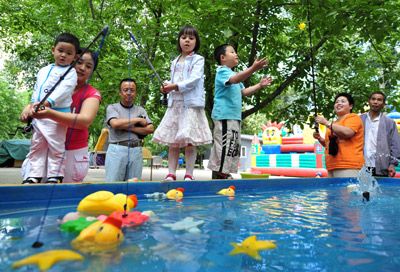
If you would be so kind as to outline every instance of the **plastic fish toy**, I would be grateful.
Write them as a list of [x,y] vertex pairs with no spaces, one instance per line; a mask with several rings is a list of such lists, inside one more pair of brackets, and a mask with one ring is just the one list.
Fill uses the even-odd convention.
[[179,200],[183,198],[183,196],[184,188],[179,187],[179,188],[169,190],[166,194],[166,197],[171,200]]
[[262,250],[272,249],[276,248],[276,245],[271,241],[256,240],[256,236],[249,236],[249,237],[245,239],[242,243],[233,243],[235,242],[229,243],[235,248],[228,254],[233,255],[242,254],[246,254],[253,258],[257,260],[261,260],[261,256],[259,255],[259,251]]
[[45,271],[49,269],[58,262],[63,261],[81,261],[85,258],[78,253],[70,250],[51,250],[47,251],[32,255],[28,257],[13,263],[12,266],[14,269],[19,268],[23,266],[30,265],[36,265],[41,271]]
[[92,224],[98,221],[96,218],[90,218],[92,217],[87,218],[83,217],[81,217],[75,220],[71,220],[61,224],[60,227],[61,231],[67,232],[71,232],[77,234],[78,234],[83,230]]
[[70,212],[65,215],[64,216],[61,221],[60,223],[62,224],[67,222],[70,221],[79,219],[79,218],[83,216],[78,213],[80,212]]
[[162,200],[167,198],[165,197],[167,197],[165,193],[159,192],[153,192],[155,193],[148,194],[144,194],[146,198],[157,200]]
[[204,220],[194,221],[195,220],[191,217],[187,217],[182,220],[174,223],[168,224],[163,224],[164,228],[165,227],[171,228],[171,230],[180,231],[187,231],[191,233],[199,233],[201,232],[199,228],[198,227],[204,224]]
[[221,190],[216,193],[218,194],[228,196],[235,196],[235,188],[236,190],[235,186],[232,185],[227,188]]
[[[143,224],[149,220],[149,216],[141,212],[137,211],[126,212],[116,211],[111,214],[110,217],[116,218],[122,221],[122,227],[134,227],[139,226]],[[103,221],[108,217],[106,216],[100,215],[98,218],[99,220]]]
[[108,215],[115,211],[124,211],[124,205],[127,204],[127,211],[131,210],[131,209],[136,207],[138,202],[136,195],[129,195],[127,199],[126,194],[118,194],[114,195],[112,192],[106,191],[98,191],[87,196],[81,200],[77,208],[78,212],[82,213],[86,215],[98,216],[103,214]]
[[72,247],[82,252],[87,253],[94,253],[103,251],[107,251],[115,249],[123,240],[124,236],[121,230],[122,221],[116,218],[110,216],[104,221],[99,221],[94,223],[82,231],[71,243]]

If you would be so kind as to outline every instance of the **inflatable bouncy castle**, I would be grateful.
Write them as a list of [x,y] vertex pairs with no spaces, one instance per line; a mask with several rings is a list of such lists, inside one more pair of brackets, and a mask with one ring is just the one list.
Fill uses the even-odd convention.
[[[327,177],[327,172],[325,166],[324,149],[312,136],[313,130],[307,126],[302,130],[298,127],[294,128],[292,136],[282,137],[282,134],[286,134],[284,128],[284,123],[268,122],[262,126],[263,131],[262,136],[262,145],[256,135],[253,139],[252,146],[251,173],[258,174],[268,174],[276,176],[309,177]],[[320,127],[320,131],[323,135],[326,127]]]
[[388,114],[387,113],[387,117],[388,117],[394,120],[396,124],[398,132],[400,133],[400,113],[395,111],[393,112],[392,112]]

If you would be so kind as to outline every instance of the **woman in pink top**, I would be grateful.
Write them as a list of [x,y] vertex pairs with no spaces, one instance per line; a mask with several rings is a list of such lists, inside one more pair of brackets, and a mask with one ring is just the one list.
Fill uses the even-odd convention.
[[31,114],[33,118],[49,118],[60,123],[67,125],[69,128],[66,137],[66,152],[64,157],[65,169],[65,173],[63,182],[81,182],[87,174],[89,166],[88,139],[89,135],[88,129],[94,120],[97,114],[101,100],[101,96],[99,92],[87,82],[96,67],[95,55],[91,52],[87,51],[78,62],[75,67],[77,73],[78,79],[77,85],[72,96],[71,113],[60,112],[47,108]]

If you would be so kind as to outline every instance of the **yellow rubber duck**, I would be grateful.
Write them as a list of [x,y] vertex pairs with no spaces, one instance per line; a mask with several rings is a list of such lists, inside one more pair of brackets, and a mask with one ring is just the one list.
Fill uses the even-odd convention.
[[183,197],[184,188],[179,187],[179,188],[169,190],[166,194],[166,197],[171,200],[181,200]]
[[110,216],[103,222],[99,221],[94,223],[83,230],[80,233],[71,243],[72,247],[84,253],[94,253],[103,251],[107,251],[115,249],[123,240],[124,236],[121,230],[122,222],[120,219]]
[[81,213],[92,216],[105,215],[109,215],[115,211],[124,211],[124,205],[127,204],[126,212],[136,207],[138,202],[136,195],[129,195],[127,199],[125,194],[120,193],[115,195],[111,192],[107,191],[98,191],[91,194],[82,199],[79,204],[77,210]]
[[259,255],[259,251],[262,250],[272,249],[276,248],[276,244],[271,241],[266,241],[258,240],[257,241],[256,236],[249,236],[241,243],[229,243],[235,248],[228,255],[246,254],[257,260],[261,260],[261,256]]
[[40,271],[46,271],[52,267],[56,263],[60,261],[81,261],[85,258],[78,253],[70,250],[51,250],[47,251],[32,255],[26,258],[20,260],[13,263],[12,266],[15,269],[28,265],[37,265]]
[[218,194],[233,197],[231,196],[235,196],[235,188],[236,190],[235,186],[232,185],[227,188],[223,189],[222,189],[216,193]]

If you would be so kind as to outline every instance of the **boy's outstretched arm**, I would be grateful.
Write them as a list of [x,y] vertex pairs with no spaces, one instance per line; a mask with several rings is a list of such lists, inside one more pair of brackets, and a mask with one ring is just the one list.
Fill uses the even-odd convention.
[[266,87],[267,86],[271,85],[272,81],[272,78],[270,77],[265,77],[261,79],[260,82],[254,85],[249,87],[242,90],[242,94],[243,96],[247,96],[251,95],[260,90]]
[[244,81],[249,77],[255,72],[268,66],[268,60],[265,58],[261,58],[263,59],[256,59],[250,67],[236,74],[229,79],[229,83],[234,84],[236,84]]

